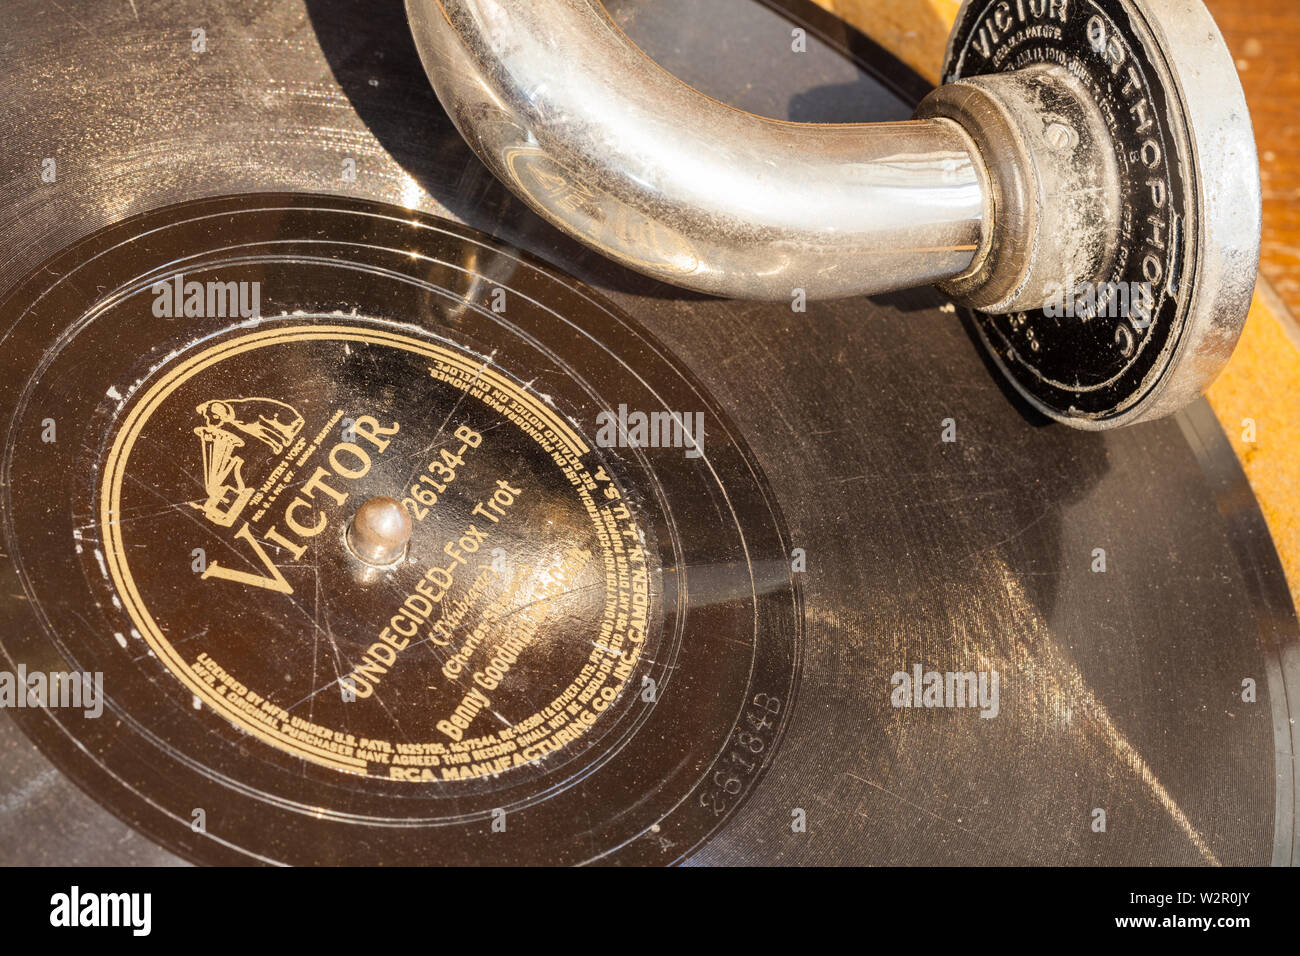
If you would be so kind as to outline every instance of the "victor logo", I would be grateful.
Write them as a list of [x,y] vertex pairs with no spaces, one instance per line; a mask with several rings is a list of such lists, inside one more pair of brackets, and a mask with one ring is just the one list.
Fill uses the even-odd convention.
[[150,289],[155,297],[152,309],[154,316],[162,318],[192,317],[197,318],[260,317],[260,282],[185,281],[183,274],[178,273],[172,279],[155,282]]
[[[325,456],[328,466],[317,466],[306,481],[294,480],[293,489],[296,493],[279,514],[281,519],[257,535],[246,519],[233,537],[247,547],[262,573],[249,572],[209,561],[200,578],[217,578],[290,595],[294,591],[263,542],[288,552],[292,561],[300,561],[307,550],[309,540],[323,533],[330,523],[330,514],[343,506],[350,496],[346,483],[366,476],[374,463],[371,455],[385,452],[401,425],[382,426],[370,415],[355,418],[348,431],[351,438],[334,444]],[[234,466],[219,469],[227,477],[220,490],[233,495],[228,506],[209,519],[228,528],[247,503],[252,489],[244,485]],[[297,422],[290,430],[279,430],[259,417],[260,424],[249,424],[250,434],[272,447],[283,448],[301,426],[302,419],[293,412]],[[271,474],[282,474],[289,461],[284,459]],[[299,467],[311,454],[310,449],[297,460]],[[271,403],[292,412],[288,405]],[[247,401],[270,402],[265,399]]]
[[1049,24],[1054,28],[1057,21],[1061,24],[1068,23],[1070,0],[999,0],[986,9],[982,21],[972,37],[972,45],[985,60],[997,60],[997,54],[1004,41],[1018,31],[1027,28],[1027,33],[1035,30],[1035,21]]
[[193,430],[202,443],[203,477],[207,498],[203,503],[191,502],[192,506],[202,511],[208,520],[223,527],[232,526],[254,493],[248,482],[252,475],[244,475],[250,448],[246,439],[250,438],[270,451],[262,454],[268,471],[270,456],[280,456],[302,428],[303,417],[288,404],[268,398],[255,397],[207,401],[195,408],[204,423]]

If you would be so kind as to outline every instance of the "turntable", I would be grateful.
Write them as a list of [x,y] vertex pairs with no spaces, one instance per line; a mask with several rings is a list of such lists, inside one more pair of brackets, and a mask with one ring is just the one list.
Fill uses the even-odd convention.
[[3,667],[18,683],[4,709],[0,859],[9,864],[1289,864],[1295,862],[1297,622],[1283,567],[1236,453],[1202,393],[1224,369],[1247,319],[1258,261],[1260,183],[1249,119],[1227,48],[1199,0],[972,0],[957,12],[936,90],[910,47],[886,48],[804,0],[456,2],[367,5],[287,0],[248,5],[32,3],[13,10],[6,68],[3,241]]

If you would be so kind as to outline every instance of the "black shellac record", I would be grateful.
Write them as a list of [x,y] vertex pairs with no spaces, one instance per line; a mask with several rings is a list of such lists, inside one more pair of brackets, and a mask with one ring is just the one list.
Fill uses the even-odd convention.
[[[1046,422],[988,364],[982,337],[1070,372],[1067,338],[1050,357],[1023,347],[1023,331],[956,314],[934,289],[791,306],[706,298],[643,280],[557,235],[480,166],[435,99],[399,5],[283,0],[226,10],[182,1],[138,10],[63,0],[79,31],[36,0],[17,0],[7,28],[9,138],[0,160],[5,182],[30,182],[39,157],[58,156],[58,181],[13,191],[0,211],[3,432],[0,669],[102,669],[109,706],[98,721],[68,709],[0,714],[0,856],[11,862],[107,864],[209,861],[444,863],[568,861],[815,864],[1261,864],[1294,860],[1297,620],[1269,534],[1230,446],[1204,401],[1174,418],[1093,434]],[[776,119],[821,122],[907,120],[928,85],[867,38],[806,0],[605,0],[618,25],[664,67],[715,98]],[[892,707],[893,675],[923,671],[998,671],[999,712]],[[260,321],[184,317],[155,317],[153,283],[181,272],[188,282],[258,282]],[[392,568],[353,561],[344,535],[358,507],[380,495],[418,505],[405,562]],[[597,416],[618,409],[704,414],[703,449],[604,447]],[[620,634],[619,657],[586,704],[616,695],[591,723],[543,719],[503,751],[502,733],[545,713]],[[482,576],[455,648],[415,638],[387,665],[383,630],[407,607],[425,634]],[[441,671],[490,607],[498,625],[468,660],[470,682],[498,657],[510,667],[490,691]],[[623,541],[627,580],[605,578],[606,545],[583,491]],[[434,617],[423,605],[452,561],[448,543],[466,559]],[[226,55],[191,56],[189,28],[207,21]],[[1110,339],[1077,343],[1098,375],[1117,362]],[[371,693],[346,703],[341,682],[369,656]],[[501,481],[518,490],[498,524],[480,516]],[[276,585],[274,567],[291,592],[222,577],[237,571]],[[472,554],[459,543],[474,523],[489,534]],[[807,29],[808,52],[787,56],[794,27]],[[499,742],[462,752],[451,745],[494,733]],[[545,599],[506,617],[527,588]],[[464,705],[477,686],[498,713]],[[532,763],[540,745],[588,726]],[[437,724],[468,721],[456,743]],[[270,564],[239,534],[247,521]],[[1241,701],[1243,678],[1257,683],[1256,703]]]
[[[25,712],[24,726],[58,764],[121,815],[182,855],[201,861],[400,863],[671,861],[685,856],[736,809],[762,774],[793,705],[800,635],[799,600],[780,517],[750,456],[710,399],[652,338],[584,289],[464,228],[377,204],[294,195],[187,203],[125,222],[70,248],[16,293],[5,313],[17,322],[3,398],[13,420],[5,450],[6,586],[4,647],[9,660],[46,661],[51,669],[103,673],[106,711],[100,720],[56,710]],[[400,561],[382,567],[360,559],[345,539],[357,509],[379,496],[403,502],[413,531]]]

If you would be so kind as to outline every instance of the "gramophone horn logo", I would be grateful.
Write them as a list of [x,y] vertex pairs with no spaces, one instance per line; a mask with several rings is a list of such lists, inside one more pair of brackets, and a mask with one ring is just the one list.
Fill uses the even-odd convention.
[[[303,425],[303,417],[289,404],[268,398],[252,397],[207,401],[197,406],[196,411],[204,422],[193,431],[201,440],[206,499],[203,503],[191,502],[192,507],[201,510],[209,521],[227,528],[234,523],[255,491],[247,482],[258,480],[244,471],[259,444],[270,450],[254,457],[267,461],[286,450]],[[250,437],[256,444],[249,445]]]

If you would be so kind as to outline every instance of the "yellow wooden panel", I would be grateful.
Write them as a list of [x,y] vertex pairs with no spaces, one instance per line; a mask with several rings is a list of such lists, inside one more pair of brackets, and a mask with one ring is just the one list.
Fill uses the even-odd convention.
[[814,0],[818,4],[858,28],[933,83],[938,83],[948,36],[961,0]]
[[[1242,338],[1229,365],[1208,393],[1209,400],[1243,464],[1284,565],[1294,601],[1300,606],[1300,476],[1296,449],[1300,447],[1300,351],[1288,317],[1280,311],[1280,304],[1261,279]],[[1248,441],[1253,423],[1254,441]]]

